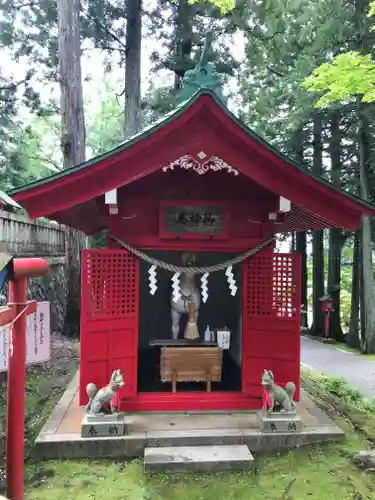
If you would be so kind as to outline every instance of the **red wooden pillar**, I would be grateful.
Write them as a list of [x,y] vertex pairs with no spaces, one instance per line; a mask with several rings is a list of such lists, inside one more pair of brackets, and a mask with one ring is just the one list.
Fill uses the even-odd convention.
[[25,395],[26,359],[26,320],[27,298],[27,277],[34,277],[43,275],[48,269],[48,263],[43,259],[35,258],[27,259],[13,259],[13,279],[9,284],[9,304],[14,311],[13,325],[9,333],[8,364],[7,414],[6,435],[6,469],[7,497],[11,500],[24,500],[24,429]]
[[24,497],[24,479],[23,475],[24,463],[24,426],[25,404],[26,349],[26,311],[22,312],[26,308],[27,292],[27,279],[24,277],[9,283],[9,305],[14,305],[15,317],[19,316],[15,322],[9,333],[7,403],[6,465],[7,487],[7,496],[12,500],[22,500]]

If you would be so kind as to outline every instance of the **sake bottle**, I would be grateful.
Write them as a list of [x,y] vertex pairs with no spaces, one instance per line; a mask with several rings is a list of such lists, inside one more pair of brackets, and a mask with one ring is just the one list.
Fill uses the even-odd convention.
[[204,338],[205,342],[211,342],[211,331],[209,327],[210,326],[207,326],[205,331],[204,334]]

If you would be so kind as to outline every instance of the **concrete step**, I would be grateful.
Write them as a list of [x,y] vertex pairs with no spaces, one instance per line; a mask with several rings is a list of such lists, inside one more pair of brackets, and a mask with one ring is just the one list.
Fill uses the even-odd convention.
[[173,472],[213,472],[233,470],[248,470],[252,468],[254,459],[246,445],[220,445],[218,446],[185,446],[163,447],[146,447],[144,453],[144,461],[145,471],[162,473]]

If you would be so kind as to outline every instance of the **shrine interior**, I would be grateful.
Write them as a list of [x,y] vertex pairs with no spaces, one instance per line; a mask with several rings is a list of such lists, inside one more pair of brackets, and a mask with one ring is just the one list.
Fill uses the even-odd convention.
[[[211,330],[227,328],[231,331],[230,350],[223,350],[221,382],[212,382],[212,391],[241,391],[242,311],[242,265],[233,266],[233,271],[238,289],[235,296],[231,295],[225,274],[225,270],[211,273],[208,278],[208,299],[205,304],[201,299],[198,322],[199,340],[186,340],[186,346],[204,346],[204,333],[208,325]],[[157,290],[154,295],[150,295],[148,270],[151,266],[141,260],[140,269],[139,335],[138,380],[138,392],[172,392],[171,383],[160,381],[160,364],[161,348],[160,343],[153,347],[153,341],[158,340],[167,341],[172,339],[171,302],[171,273],[158,268],[157,277]],[[196,265],[200,267],[218,264],[233,258],[236,254],[217,252],[194,252],[196,256]],[[182,266],[182,251],[147,251],[148,255],[168,263]],[[201,391],[206,391],[206,382],[178,382],[176,392]],[[179,339],[184,339],[184,333],[187,322],[187,315],[182,315],[180,325]],[[200,275],[196,275],[196,283],[200,291]]]

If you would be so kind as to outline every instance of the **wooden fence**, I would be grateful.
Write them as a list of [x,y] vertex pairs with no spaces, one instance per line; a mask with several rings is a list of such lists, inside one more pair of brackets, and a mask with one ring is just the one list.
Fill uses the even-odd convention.
[[25,216],[9,212],[4,210],[0,210],[0,252],[5,252],[13,255],[22,256],[30,255],[39,256],[59,256],[65,254],[64,227],[56,223],[42,220],[32,221],[28,220]]

